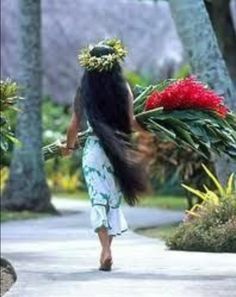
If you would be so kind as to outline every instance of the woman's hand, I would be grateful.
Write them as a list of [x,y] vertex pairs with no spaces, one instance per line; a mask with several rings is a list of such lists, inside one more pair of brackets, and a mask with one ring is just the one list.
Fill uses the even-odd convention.
[[60,149],[61,155],[64,156],[68,156],[72,154],[73,153],[73,149],[72,148],[68,148],[67,145],[68,144],[61,144]]

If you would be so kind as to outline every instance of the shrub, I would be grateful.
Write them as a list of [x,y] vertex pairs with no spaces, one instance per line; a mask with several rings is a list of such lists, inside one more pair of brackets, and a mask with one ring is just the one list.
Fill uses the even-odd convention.
[[20,143],[15,137],[12,127],[11,119],[10,115],[12,111],[18,111],[18,108],[15,107],[15,105],[19,99],[23,99],[18,95],[20,88],[16,83],[9,79],[5,79],[7,80],[1,80],[0,83],[0,154],[3,155],[8,151],[13,143],[17,143],[19,145]]
[[69,192],[71,193],[79,191],[85,191],[86,187],[84,179],[82,172],[81,161],[82,163],[81,156],[82,152],[78,150],[73,155],[68,158],[62,158],[64,159],[58,158],[52,159],[45,162],[45,169],[48,183],[50,187],[53,192]]
[[220,252],[236,252],[236,204],[235,181],[233,174],[231,175],[225,188],[218,181],[204,165],[203,168],[212,179],[216,186],[218,191],[214,192],[205,187],[205,192],[201,192],[184,185],[184,187],[199,197],[204,201],[200,204],[196,204],[191,210],[186,212],[187,214],[183,223],[181,223],[172,236],[167,239],[167,245],[171,249],[197,251]]
[[0,169],[0,192],[2,195],[2,192],[8,179],[9,175],[9,171],[8,167],[3,167],[1,168]]
[[73,193],[77,191],[80,183],[78,174],[76,174],[76,173],[72,175],[66,174],[66,175],[60,172],[56,172],[51,178],[48,178],[48,183],[50,187],[54,192],[58,192]]
[[43,101],[42,110],[43,132],[43,141],[44,145],[50,144],[50,143],[62,138],[63,138],[67,130],[71,115],[70,106],[63,106],[57,103],[53,102],[51,98],[47,96],[45,96]]

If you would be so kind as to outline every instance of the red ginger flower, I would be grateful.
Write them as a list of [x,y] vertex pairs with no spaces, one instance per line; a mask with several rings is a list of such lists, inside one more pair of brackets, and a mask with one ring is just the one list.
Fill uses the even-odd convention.
[[160,92],[155,90],[147,99],[145,106],[145,110],[153,109],[159,107],[163,107],[164,110],[188,109],[192,109],[211,110],[216,111],[221,117],[225,117],[227,115],[228,111],[227,107],[223,105],[223,98],[217,95],[214,91],[209,89],[204,85],[192,77],[190,77],[175,82],[170,85]]

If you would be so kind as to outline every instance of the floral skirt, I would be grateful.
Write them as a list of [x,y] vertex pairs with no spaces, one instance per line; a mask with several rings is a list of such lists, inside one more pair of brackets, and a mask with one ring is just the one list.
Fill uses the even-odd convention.
[[118,183],[114,175],[113,167],[103,149],[97,136],[91,133],[86,140],[82,155],[82,167],[83,173],[86,183],[92,206],[90,216],[91,224],[94,231],[98,232],[101,227],[105,227],[108,231],[108,235],[119,235],[128,229],[126,220],[120,206],[123,195],[121,191]]

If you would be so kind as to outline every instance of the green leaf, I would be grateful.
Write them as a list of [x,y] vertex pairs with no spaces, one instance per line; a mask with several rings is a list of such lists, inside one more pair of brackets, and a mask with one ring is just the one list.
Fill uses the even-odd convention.
[[133,102],[134,108],[141,102],[145,100],[150,93],[154,90],[154,86],[151,85],[144,90],[146,91],[144,91],[136,98],[135,98]]
[[146,119],[148,119],[152,117],[156,117],[158,118],[161,113],[162,113],[163,109],[162,107],[160,107],[150,110],[139,113],[134,116],[139,120],[142,121]]
[[203,168],[207,174],[212,180],[216,186],[219,191],[219,192],[222,197],[225,195],[225,191],[223,187],[218,180],[207,167],[203,164],[202,165]]
[[190,133],[188,133],[190,132],[186,130],[179,127],[175,127],[175,131],[177,135],[181,138],[182,138],[186,141],[191,145],[196,148],[200,147],[199,146],[198,144],[194,142],[193,138],[192,138]]
[[21,144],[21,143],[16,137],[9,134],[4,135],[12,142],[16,144]]
[[155,127],[158,131],[159,130],[167,134],[169,137],[174,138],[176,137],[175,133],[167,129],[153,120],[151,119],[149,119],[148,122],[149,122],[153,125],[152,127],[155,131]]
[[6,138],[2,135],[0,135],[0,146],[2,150],[6,152],[8,150],[9,146],[9,144]]

